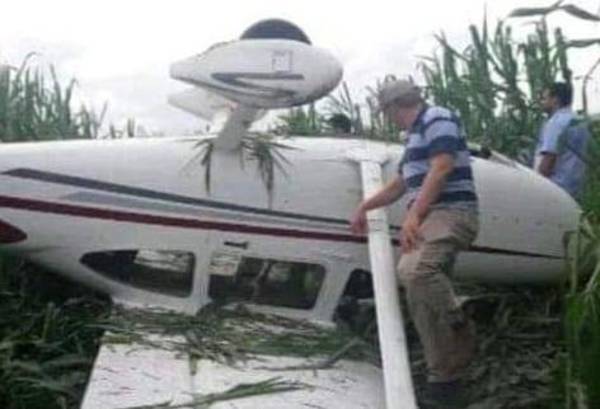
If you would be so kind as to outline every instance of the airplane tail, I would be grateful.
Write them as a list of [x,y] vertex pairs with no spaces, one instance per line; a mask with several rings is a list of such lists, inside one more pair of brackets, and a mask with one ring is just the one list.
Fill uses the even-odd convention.
[[[342,67],[338,60],[327,51],[313,46],[305,35],[297,26],[282,20],[264,20],[247,29],[240,40],[217,44],[201,54],[171,64],[170,77],[194,86],[192,89],[170,97],[169,102],[179,108],[207,120],[213,120],[219,112],[227,112],[228,118],[219,131],[219,136],[239,141],[247,129],[257,118],[261,110],[293,107],[314,101],[328,94],[338,85],[342,77]],[[237,145],[228,143],[223,146]]]

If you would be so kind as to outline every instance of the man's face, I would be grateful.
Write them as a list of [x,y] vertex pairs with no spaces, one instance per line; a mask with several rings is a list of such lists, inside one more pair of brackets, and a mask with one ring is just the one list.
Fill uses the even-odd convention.
[[408,126],[406,115],[406,109],[401,107],[394,103],[390,103],[384,110],[384,114],[386,118],[387,118],[399,127],[400,129],[405,130],[409,127]]
[[542,93],[540,100],[540,102],[542,109],[545,113],[551,113],[555,111],[558,106],[558,103],[557,98],[551,95],[549,90],[545,89]]

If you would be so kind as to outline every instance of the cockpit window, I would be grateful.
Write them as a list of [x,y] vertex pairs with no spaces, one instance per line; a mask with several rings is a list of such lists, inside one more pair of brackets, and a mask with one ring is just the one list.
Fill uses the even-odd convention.
[[195,258],[193,253],[173,250],[158,250],[138,249],[136,250],[121,250],[87,253],[81,258],[81,263],[109,279],[137,288],[163,294],[180,297],[188,297],[192,291]]
[[238,302],[243,301],[263,305],[301,309],[310,309],[314,307],[325,276],[325,268],[320,265],[293,261],[245,257],[222,253],[214,253],[209,270],[210,275],[209,284],[209,295],[213,300],[223,302]]

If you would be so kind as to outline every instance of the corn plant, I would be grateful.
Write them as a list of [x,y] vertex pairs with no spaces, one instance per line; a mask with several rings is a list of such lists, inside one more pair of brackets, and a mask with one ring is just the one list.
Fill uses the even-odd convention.
[[594,121],[591,127],[593,135],[586,160],[588,164],[587,181],[582,203],[584,214],[577,233],[570,242],[569,257],[570,284],[565,298],[564,332],[566,349],[561,368],[560,378],[562,388],[563,408],[593,408],[600,407],[600,356],[600,285],[600,169],[595,165],[600,159],[600,124]]
[[[519,17],[541,17],[543,21],[552,13],[559,11],[564,12],[575,18],[590,22],[600,22],[600,16],[589,12],[572,4],[563,5],[564,1],[559,1],[548,7],[524,8],[520,8],[512,11],[510,17],[516,18]],[[587,87],[590,79],[593,73],[600,65],[600,59],[598,59],[583,77],[581,86],[582,94],[582,111],[587,114],[588,110],[588,96]],[[565,48],[584,48],[600,44],[600,38],[593,38],[591,39],[578,39],[565,42],[563,41],[561,45]]]
[[98,116],[83,106],[78,110],[73,110],[73,95],[77,82],[73,79],[65,87],[59,82],[55,69],[51,66],[48,74],[43,68],[30,66],[30,61],[34,54],[30,54],[18,68],[5,65],[0,68],[0,140],[6,142],[62,139],[97,138],[101,125],[103,115]]
[[78,407],[99,342],[100,331],[90,326],[97,319],[105,317],[108,313],[108,301],[58,277],[53,277],[15,258],[0,255],[0,407],[7,409],[25,409],[41,407],[52,409],[61,409]]
[[[269,207],[272,203],[275,184],[275,178],[277,171],[283,176],[287,177],[286,167],[291,164],[283,152],[293,148],[283,143],[280,143],[273,140],[273,135],[257,133],[251,133],[242,138],[238,153],[240,156],[241,167],[245,165],[246,160],[256,161],[256,169],[264,185],[268,195],[269,203]],[[204,168],[204,180],[205,190],[209,195],[211,191],[212,160],[214,152],[214,139],[203,139],[195,143],[194,147],[198,152],[186,165],[184,169],[199,165]]]
[[[378,79],[373,86],[366,86],[367,96],[363,102],[357,102],[352,96],[348,84],[344,81],[336,94],[328,95],[321,109],[314,103],[306,110],[301,107],[290,109],[287,114],[279,116],[280,123],[274,130],[275,134],[306,136],[330,136],[335,133],[328,118],[332,118],[336,115],[342,115],[349,119],[351,126],[350,135],[354,137],[387,141],[397,141],[399,129],[390,121],[384,117],[382,112],[378,109],[377,98],[385,80]],[[387,76],[386,79],[393,79],[393,76]]]
[[569,409],[574,408],[590,409],[600,407],[600,347],[600,279],[600,222],[598,218],[598,214],[588,213],[582,220],[579,230],[571,242],[569,253],[570,284],[565,299],[566,311],[564,319],[564,330],[566,350],[561,369],[562,373],[563,401],[562,407]]
[[349,119],[351,126],[350,134],[359,135],[363,134],[365,129],[362,117],[361,109],[360,105],[354,102],[347,83],[344,81],[337,95],[328,95],[326,102],[326,110],[331,119],[336,115],[342,115]]
[[307,107],[309,108],[299,107],[289,109],[287,113],[279,116],[279,123],[272,132],[281,135],[308,136],[318,136],[323,132],[325,120],[323,114],[319,113],[317,108],[313,102]]
[[481,28],[469,26],[471,44],[464,50],[460,51],[451,46],[443,34],[436,37],[442,51],[433,56],[424,58],[420,67],[426,81],[428,94],[437,103],[451,108],[459,112],[470,140],[525,161],[534,143],[536,133],[542,119],[542,112],[537,103],[537,99],[544,87],[558,79],[570,82],[572,75],[568,63],[566,42],[560,28],[551,37],[545,19],[536,24],[534,30],[525,41],[518,42],[513,39],[512,28],[500,21],[491,34],[485,19]]
[[[101,331],[87,327],[98,317],[108,313],[108,302],[87,290],[26,264],[21,260],[0,253],[0,407],[4,409],[25,409],[41,407],[59,409],[78,407],[98,345]],[[61,84],[53,67],[46,70],[30,66],[31,53],[19,67],[0,66],[0,138],[1,142],[44,141],[58,139],[96,138],[100,136],[106,105],[99,115],[83,106],[79,110],[73,109],[73,97],[77,84],[74,79],[65,86]]]

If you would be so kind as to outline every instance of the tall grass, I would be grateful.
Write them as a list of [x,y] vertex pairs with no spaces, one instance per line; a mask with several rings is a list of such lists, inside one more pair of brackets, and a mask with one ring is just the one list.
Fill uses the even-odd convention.
[[[88,325],[108,314],[108,301],[86,289],[53,276],[16,258],[0,253],[0,409],[20,409],[45,408],[52,409],[77,408],[97,349],[100,331]],[[99,116],[84,106],[77,110],[72,109],[76,81],[72,80],[65,86],[59,81],[54,68],[45,69],[30,65],[31,54],[19,67],[0,66],[0,141],[5,142],[38,141],[61,139],[94,138],[99,136],[104,111]]]
[[591,409],[600,407],[600,168],[594,166],[600,159],[600,123],[592,125],[593,137],[589,151],[587,183],[585,194],[582,201],[583,215],[578,232],[570,241],[568,263],[570,275],[568,289],[565,296],[564,331],[565,341],[565,351],[559,376],[562,393],[563,408]]
[[337,93],[328,96],[321,104],[311,104],[307,110],[302,107],[289,109],[287,113],[279,116],[279,125],[275,127],[274,133],[284,135],[311,136],[321,137],[330,136],[335,133],[329,121],[334,115],[343,115],[350,121],[351,127],[349,134],[344,136],[397,142],[399,130],[395,124],[383,117],[383,113],[378,110],[377,97],[385,80],[395,78],[390,75],[383,80],[377,79],[373,86],[366,86],[367,96],[360,104],[352,96],[347,83],[343,81]]
[[469,28],[471,43],[463,50],[456,50],[442,34],[436,37],[441,51],[436,55],[424,58],[420,68],[426,80],[428,93],[435,103],[452,108],[460,113],[468,136],[471,140],[526,162],[534,145],[538,128],[543,117],[538,99],[544,87],[556,80],[570,82],[572,75],[568,63],[566,43],[560,27],[551,35],[545,20],[540,20],[526,41],[516,41],[513,37],[512,28],[501,21],[490,31],[486,20],[480,29],[472,24]]
[[564,408],[592,409],[600,407],[600,219],[600,215],[591,213],[582,219],[581,227],[571,244],[569,263],[571,272],[569,289],[565,300],[566,312],[564,318],[564,329],[566,348],[563,365],[562,381],[564,401]]
[[73,109],[73,95],[77,84],[76,80],[72,80],[64,87],[58,79],[54,67],[50,66],[48,70],[43,67],[30,65],[30,60],[35,56],[31,53],[18,68],[6,65],[0,66],[0,139],[4,142],[88,138],[98,138],[105,110],[100,116],[82,105],[77,111]]
[[311,103],[308,108],[300,107],[291,108],[286,113],[279,116],[279,123],[273,130],[275,134],[283,135],[306,136],[319,136],[324,132],[326,121],[324,115],[318,111],[315,104]]
[[77,408],[97,349],[101,332],[90,325],[108,314],[109,304],[107,300],[91,292],[32,266],[23,264],[20,260],[3,255],[0,260],[2,264],[0,271],[0,406],[4,409],[61,408]]

